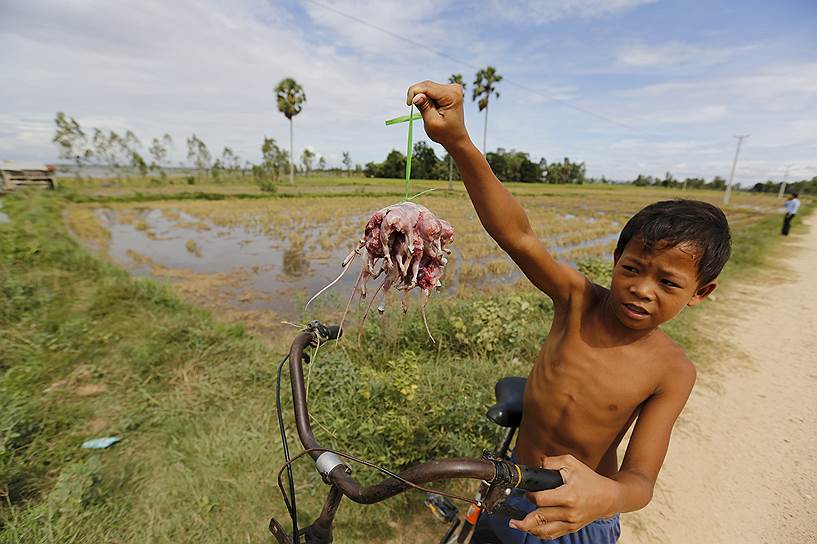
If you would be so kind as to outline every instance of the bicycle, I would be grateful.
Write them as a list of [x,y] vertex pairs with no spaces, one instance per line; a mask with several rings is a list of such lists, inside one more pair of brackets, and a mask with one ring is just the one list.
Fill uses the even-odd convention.
[[[412,488],[427,492],[426,502],[439,517],[450,524],[440,543],[468,543],[473,535],[473,529],[481,513],[501,513],[515,519],[522,519],[526,514],[505,503],[514,488],[531,492],[559,487],[564,482],[559,471],[519,465],[507,458],[507,452],[521,417],[521,400],[525,378],[504,378],[496,384],[497,402],[488,412],[488,418],[507,429],[496,452],[485,451],[480,459],[456,458],[427,462],[410,467],[398,474],[350,455],[320,445],[315,438],[309,420],[304,382],[303,364],[310,361],[305,349],[336,339],[343,333],[338,326],[328,326],[313,320],[293,341],[289,353],[278,366],[276,389],[276,404],[286,464],[278,472],[278,485],[291,520],[292,532],[288,533],[274,517],[270,520],[269,529],[279,544],[331,544],[333,540],[333,521],[344,495],[356,503],[369,504],[380,502]],[[323,481],[330,487],[319,517],[305,528],[299,529],[294,484],[291,469],[292,462],[306,455],[311,456]],[[293,407],[297,431],[304,450],[290,459],[281,407],[280,388],[282,366],[288,359],[289,365]],[[426,488],[422,484],[454,478],[474,479],[483,482],[474,500]],[[357,462],[380,471],[388,477],[377,484],[362,486],[351,477],[352,469],[342,459]],[[469,503],[469,510],[462,523],[457,516],[456,507],[446,499],[452,498]],[[283,475],[285,470],[289,479],[289,497],[284,488]]]

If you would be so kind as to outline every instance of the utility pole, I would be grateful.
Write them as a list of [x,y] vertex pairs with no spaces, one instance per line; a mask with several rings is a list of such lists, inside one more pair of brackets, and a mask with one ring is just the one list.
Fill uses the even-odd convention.
[[738,139],[738,141],[730,175],[725,191],[723,203],[725,206],[729,204],[730,197],[733,178],[735,171],[740,149],[742,144],[742,141],[751,135],[739,135],[733,136]]
[[784,178],[783,182],[781,184],[778,196],[778,199],[783,197],[787,183],[787,179],[790,166],[788,164],[785,169]]

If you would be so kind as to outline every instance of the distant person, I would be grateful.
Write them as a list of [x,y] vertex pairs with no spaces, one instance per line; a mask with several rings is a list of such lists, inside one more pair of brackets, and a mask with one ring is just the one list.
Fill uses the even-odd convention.
[[798,197],[798,193],[794,192],[789,197],[784,204],[785,214],[782,230],[782,235],[788,236],[792,221],[800,207],[800,201]]
[[[521,205],[494,174],[482,153],[473,145],[464,125],[462,86],[425,82],[410,87],[407,101],[420,109],[428,137],[444,146],[453,157],[482,225],[536,287],[553,300],[554,314],[548,335],[534,363],[524,391],[523,414],[513,457],[522,464],[561,471],[565,484],[557,489],[528,494],[511,489],[507,503],[528,515],[519,521],[497,514],[480,516],[472,544],[590,543],[611,544],[620,536],[619,513],[638,510],[649,504],[669,444],[671,431],[693,387],[697,372],[682,350],[659,326],[676,316],[683,308],[701,303],[715,289],[719,273],[730,255],[730,232],[724,212],[709,203],[690,200],[657,201],[638,212],[625,225],[615,246],[611,288],[596,284],[571,267],[554,259],[536,236]],[[621,462],[616,450],[630,427],[633,431]]]

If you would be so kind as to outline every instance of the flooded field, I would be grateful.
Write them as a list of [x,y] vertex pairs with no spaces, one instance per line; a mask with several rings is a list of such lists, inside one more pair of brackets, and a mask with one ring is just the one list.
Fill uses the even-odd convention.
[[[171,282],[181,294],[193,302],[215,309],[229,320],[242,320],[252,329],[267,333],[277,330],[281,321],[301,321],[304,301],[340,274],[340,263],[361,237],[363,227],[371,213],[398,199],[373,192],[369,194],[350,194],[258,199],[163,201],[147,204],[71,205],[66,212],[66,221],[76,236],[137,276],[148,276]],[[536,232],[558,259],[573,264],[587,257],[609,258],[624,222],[635,210],[655,199],[655,194],[620,191],[612,198],[574,194],[551,196],[527,192],[527,186],[517,196],[525,207]],[[423,198],[422,203],[451,222],[455,230],[453,250],[438,296],[459,296],[469,293],[522,288],[527,282],[519,270],[483,230],[469,200],[462,194],[434,194]],[[340,281],[322,297],[317,312],[337,312],[346,304],[362,262],[360,258]],[[734,228],[750,223],[768,213],[768,209],[744,203],[729,215]]]

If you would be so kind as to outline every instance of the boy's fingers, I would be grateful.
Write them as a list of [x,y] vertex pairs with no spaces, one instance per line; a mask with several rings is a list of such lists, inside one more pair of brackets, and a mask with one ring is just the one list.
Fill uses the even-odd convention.
[[565,486],[559,487],[560,488],[528,493],[526,495],[530,501],[539,507],[550,507],[563,506],[568,502],[570,491],[565,490]]
[[560,456],[545,457],[541,462],[542,468],[553,470],[558,470],[561,472],[563,479],[565,478],[574,462],[575,462],[575,458],[571,455],[562,455]]
[[415,96],[419,94],[424,94],[430,101],[435,102],[444,97],[449,90],[449,85],[436,83],[429,80],[412,85],[408,90],[406,104],[411,105],[414,101]]
[[566,534],[570,530],[568,524],[557,519],[549,519],[547,514],[543,511],[546,509],[538,509],[529,514],[522,520],[510,520],[509,526],[516,529],[527,532],[540,538],[547,539],[552,538]]
[[434,104],[425,94],[421,93],[414,96],[413,100],[413,104],[417,107],[419,111],[423,114],[434,109]]

